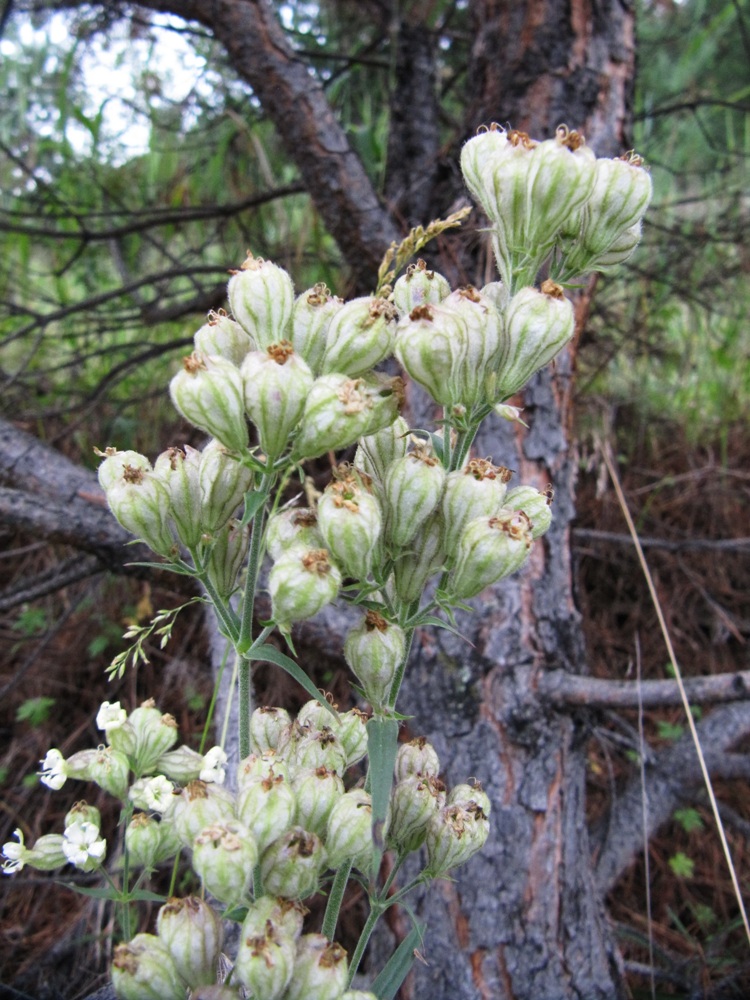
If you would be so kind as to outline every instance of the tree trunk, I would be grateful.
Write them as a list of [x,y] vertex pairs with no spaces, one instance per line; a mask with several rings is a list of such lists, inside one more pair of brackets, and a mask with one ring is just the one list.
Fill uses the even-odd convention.
[[[445,631],[419,634],[399,705],[414,736],[425,734],[436,745],[449,787],[475,775],[492,799],[491,834],[487,845],[456,878],[428,889],[412,906],[427,927],[424,945],[404,995],[417,1000],[546,1000],[616,998],[625,995],[620,968],[592,870],[585,812],[585,732],[573,715],[546,708],[536,694],[540,673],[551,668],[583,673],[585,658],[580,622],[572,600],[569,552],[569,524],[574,515],[575,458],[568,437],[574,349],[533,380],[523,398],[529,431],[498,419],[489,421],[476,442],[475,453],[515,470],[514,482],[555,487],[554,524],[524,572],[488,590],[473,602],[477,614],[459,619],[466,643]],[[469,74],[471,92],[470,127],[493,120],[529,131],[535,137],[548,137],[562,121],[584,132],[599,156],[625,151],[634,55],[632,10],[628,3],[549,0],[476,0],[472,5],[475,37]],[[391,933],[401,939],[409,927],[404,914],[391,920]],[[578,300],[579,332],[587,311],[589,288]],[[426,415],[412,414],[414,426],[425,426]]]

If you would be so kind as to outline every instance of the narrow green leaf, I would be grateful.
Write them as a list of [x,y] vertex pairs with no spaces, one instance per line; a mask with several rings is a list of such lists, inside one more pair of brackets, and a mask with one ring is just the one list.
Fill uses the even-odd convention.
[[372,717],[367,724],[369,768],[369,780],[372,803],[373,838],[375,847],[373,862],[373,880],[377,877],[384,849],[384,826],[392,786],[396,755],[399,724],[396,719]]
[[134,901],[149,901],[153,902],[166,903],[168,897],[148,890],[139,889],[141,890],[135,890],[129,894],[128,899]]
[[275,664],[283,669],[288,673],[314,698],[331,713],[335,720],[339,716],[298,664],[284,653],[269,645],[262,645],[254,649],[251,649],[249,654],[251,659]]
[[105,899],[119,902],[122,898],[121,894],[111,888],[101,888],[87,887],[79,886],[73,883],[57,880],[58,884],[79,894],[99,899]]
[[415,924],[412,930],[395,951],[372,985],[372,991],[381,1000],[393,1000],[415,961],[415,951],[420,944],[424,933],[425,925]]
[[242,518],[240,524],[240,528],[243,528],[253,520],[258,511],[263,505],[267,499],[267,494],[261,491],[248,491],[244,497],[244,509]]

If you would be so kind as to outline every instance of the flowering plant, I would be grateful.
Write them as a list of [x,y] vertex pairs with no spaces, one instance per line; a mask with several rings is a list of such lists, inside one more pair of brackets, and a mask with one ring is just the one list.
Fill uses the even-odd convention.
[[[386,255],[374,294],[345,303],[319,284],[297,296],[285,270],[250,254],[228,283],[229,314],[210,314],[169,390],[181,416],[211,438],[202,450],[169,448],[152,463],[140,453],[106,448],[98,475],[115,518],[175,570],[198,581],[239,661],[239,762],[231,763],[221,745],[200,752],[179,743],[176,722],[149,701],[131,711],[104,701],[96,720],[104,742],[67,758],[52,748],[42,763],[41,780],[53,790],[70,780],[92,781],[121,801],[123,834],[119,870],[107,871],[98,810],[81,801],[67,815],[63,835],[49,834],[27,848],[21,835],[3,847],[5,873],[63,866],[102,871],[125,914],[111,973],[120,998],[251,997],[255,1000],[355,1000],[392,997],[407,973],[422,931],[418,925],[364,993],[351,986],[378,918],[419,884],[444,877],[479,852],[488,835],[491,803],[477,781],[445,788],[436,751],[424,738],[399,745],[397,701],[416,628],[456,628],[454,613],[488,586],[519,570],[551,523],[551,492],[511,483],[512,472],[470,452],[480,424],[491,413],[520,422],[520,411],[507,401],[571,341],[576,323],[566,286],[586,271],[608,269],[632,253],[652,190],[639,158],[597,159],[578,134],[561,126],[553,139],[537,143],[524,133],[490,126],[465,144],[460,160],[466,183],[488,218],[500,281],[451,291],[448,281],[420,260],[403,267],[432,237],[461,220],[465,212],[416,230]],[[293,653],[292,627],[336,601],[349,606],[353,620],[342,646],[363,707],[341,712],[321,694],[295,660],[267,640],[277,629]],[[132,932],[130,902],[155,897],[143,887],[155,868],[187,851],[201,894],[162,900],[154,934]],[[311,696],[293,720],[284,708],[251,708],[251,670],[256,662],[270,662],[288,671]],[[352,460],[335,465],[330,483],[304,507],[282,502],[282,491],[306,460],[356,447]],[[442,410],[434,429],[411,428],[400,414],[405,381],[375,368],[392,355]],[[351,957],[334,941],[343,893],[350,877],[366,887],[371,913]],[[258,626],[253,608],[266,556],[272,617]],[[306,901],[324,889],[329,897],[320,929],[305,928]],[[114,675],[144,656],[139,628],[127,634],[138,641],[110,667]],[[420,874],[399,888],[396,879],[406,857],[420,851]],[[168,640],[175,614],[163,612],[148,628]],[[240,924],[239,943],[223,953],[226,922]],[[394,856],[386,877],[380,878],[385,851]]]

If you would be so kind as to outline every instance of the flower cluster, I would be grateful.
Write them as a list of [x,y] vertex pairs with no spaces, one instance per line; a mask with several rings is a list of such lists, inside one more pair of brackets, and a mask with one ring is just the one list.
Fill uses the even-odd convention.
[[[105,701],[96,719],[105,742],[67,758],[53,748],[42,762],[41,781],[56,790],[69,779],[92,781],[122,801],[125,854],[121,902],[130,907],[129,871],[137,871],[137,887],[157,865],[186,851],[204,892],[200,898],[169,899],[159,912],[155,934],[138,934],[115,949],[112,978],[118,997],[276,1000],[372,1000],[374,994],[347,990],[378,917],[420,883],[443,877],[478,852],[489,835],[490,800],[477,781],[445,788],[434,748],[422,738],[397,748],[399,718],[395,707],[414,631],[425,626],[455,627],[454,608],[521,568],[551,523],[552,489],[512,483],[512,471],[470,451],[482,420],[492,413],[523,423],[510,399],[573,338],[576,318],[565,288],[573,278],[624,261],[637,244],[652,184],[638,157],[597,158],[579,135],[563,126],[546,142],[492,125],[467,142],[460,160],[467,186],[486,214],[501,281],[452,290],[447,279],[418,259],[396,280],[397,271],[433,236],[457,222],[457,215],[415,231],[385,255],[377,293],[344,303],[320,283],[298,295],[282,267],[249,254],[227,285],[231,312],[210,313],[169,389],[179,414],[211,438],[203,448],[169,448],[152,463],[140,453],[106,448],[98,477],[117,521],[181,573],[196,577],[216,611],[220,627],[239,657],[240,762],[234,791],[225,786],[226,754],[217,746],[203,754],[179,745],[175,720],[148,702],[131,712]],[[374,716],[310,700],[293,720],[283,708],[249,709],[251,661],[277,662],[314,694],[315,688],[297,664],[266,641],[275,626],[291,644],[291,628],[338,599],[356,608],[357,619],[343,638],[343,654]],[[21,830],[2,849],[6,874],[28,866],[48,871],[68,862],[86,872],[101,866],[106,850],[97,809],[79,802],[66,817],[64,834],[43,836],[27,849]],[[350,870],[368,892],[372,911],[352,958],[332,939]],[[283,489],[305,461],[357,445],[352,460],[338,465],[322,494],[308,483],[306,507],[284,503]],[[443,411],[435,430],[413,429],[401,415],[404,381],[375,369],[392,356]],[[329,895],[322,933],[303,933],[304,901],[325,887]],[[272,617],[255,637],[254,599],[266,554]],[[393,883],[405,857],[420,851],[421,873],[402,889]],[[223,955],[222,917],[241,923],[239,944],[231,960]],[[148,629],[131,629],[127,638],[155,633],[168,640],[170,612],[160,612]],[[384,885],[377,883],[384,848],[396,856]],[[387,976],[407,974],[396,954]],[[222,983],[218,966],[233,965]]]

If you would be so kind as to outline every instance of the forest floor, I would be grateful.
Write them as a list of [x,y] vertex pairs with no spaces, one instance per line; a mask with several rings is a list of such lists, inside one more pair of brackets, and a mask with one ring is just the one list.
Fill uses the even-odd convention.
[[[212,689],[199,608],[185,612],[167,649],[149,648],[151,663],[108,685],[103,670],[122,647],[121,635],[127,623],[147,621],[155,610],[180,604],[185,597],[122,578],[98,577],[0,615],[0,748],[0,844],[19,826],[32,844],[43,833],[61,829],[63,817],[76,798],[75,787],[52,795],[34,777],[40,760],[52,745],[67,755],[100,739],[93,720],[103,699],[135,704],[148,694],[175,716],[184,742],[197,738]],[[750,667],[750,443],[742,426],[728,431],[720,444],[690,445],[677,427],[650,427],[647,434],[619,432],[616,446],[626,497],[641,536],[669,545],[649,544],[645,551],[684,675],[721,673]],[[630,868],[610,896],[609,909],[629,971],[633,997],[704,996],[713,1000],[750,995],[747,949],[728,871],[705,798],[678,812],[650,843],[648,884],[643,859]],[[591,672],[598,677],[668,677],[668,659],[644,578],[598,449],[582,445],[577,517],[572,535],[577,599],[583,617]],[[105,943],[111,915],[105,903],[73,892],[29,868],[0,882],[0,980],[35,998],[52,1000],[63,981],[65,1000],[73,1000],[102,985],[109,958]],[[601,815],[639,751],[637,712],[622,722],[603,714],[593,727],[589,752],[591,820]],[[716,784],[741,884],[750,882],[750,787],[745,779]],[[0,573],[8,587],[66,555],[28,538],[1,536]],[[685,728],[682,708],[645,712],[644,736],[655,749],[678,738]],[[261,673],[260,703],[294,705],[300,695],[279,670]],[[344,705],[348,697],[344,670],[319,678]],[[686,547],[683,543],[745,538],[744,547]],[[658,972],[653,993],[646,968],[652,961]],[[117,822],[101,795],[106,824]]]

